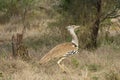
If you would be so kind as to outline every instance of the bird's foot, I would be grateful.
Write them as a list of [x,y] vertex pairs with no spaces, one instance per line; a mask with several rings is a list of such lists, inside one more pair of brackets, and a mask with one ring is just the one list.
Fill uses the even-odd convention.
[[67,71],[62,71],[62,73],[67,74]]
[[64,69],[63,71],[62,69],[62,73],[66,74],[70,74],[72,72],[68,69]]

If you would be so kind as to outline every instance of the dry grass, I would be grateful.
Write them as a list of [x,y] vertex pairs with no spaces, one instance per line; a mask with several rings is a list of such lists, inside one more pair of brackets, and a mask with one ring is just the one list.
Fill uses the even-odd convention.
[[[35,20],[31,15],[28,19],[29,25],[29,26],[25,33],[24,40],[25,45],[27,45],[31,59],[32,60],[26,61],[24,61],[20,59],[15,59],[11,57],[11,44],[10,42],[12,34],[21,33],[23,26],[21,19],[22,18],[16,17],[11,18],[9,22],[5,24],[0,24],[0,80],[120,80],[120,50],[119,39],[117,35],[116,39],[118,40],[114,41],[119,47],[118,49],[112,47],[114,47],[113,45],[109,46],[102,45],[102,46],[95,51],[84,51],[80,50],[79,53],[69,57],[62,63],[65,63],[67,67],[71,70],[71,73],[69,74],[62,73],[61,70],[56,63],[57,63],[57,59],[49,62],[49,63],[43,66],[39,65],[38,63],[41,57],[54,46],[62,42],[64,42],[61,37],[62,36],[58,27],[54,27],[50,28],[51,27],[47,24],[52,21],[50,15],[54,15],[57,18],[58,14],[52,12],[50,12],[54,14],[50,14],[40,10],[35,12],[34,13]],[[52,3],[51,0],[40,0],[40,5],[49,9],[50,9],[53,4],[49,4]],[[116,31],[118,35],[119,32],[120,32],[120,28],[119,28],[114,27],[109,29],[110,31],[110,36],[112,33],[112,36],[116,35]],[[7,41],[9,42],[4,42]]]
[[[64,41],[60,39],[61,35],[60,36],[59,31],[56,27],[56,29],[52,29],[52,32],[46,24],[47,23],[43,24],[40,23],[37,28],[28,29],[25,35],[24,41],[26,45],[27,45],[29,49],[29,53],[32,59],[29,61],[24,61],[20,59],[13,59],[11,56],[11,49],[10,45],[11,43],[0,44],[0,80],[120,80],[120,56],[120,48],[118,49],[114,49],[113,46],[106,46],[104,45],[94,51],[84,51],[80,50],[79,53],[69,57],[62,63],[65,63],[67,67],[71,70],[71,73],[69,74],[62,73],[61,70],[56,63],[56,61],[57,59],[50,62],[47,65],[43,66],[39,65],[38,63],[43,54],[50,50],[51,48],[59,43],[64,42]],[[5,25],[0,25],[0,30],[1,34],[0,35],[0,39],[11,39],[12,34],[16,33],[17,32],[21,32],[20,26],[23,26],[21,25],[17,25],[10,27],[11,26],[7,24]],[[9,31],[12,30],[15,29],[14,31]],[[34,48],[37,48],[35,51]],[[52,35],[55,34],[54,36]]]
[[4,58],[1,57],[0,60],[0,72],[2,75],[0,78],[2,80],[120,80],[120,60],[120,51],[116,51],[110,47],[102,47],[93,52],[85,51],[81,51],[80,53],[70,57],[64,61],[64,62],[69,69],[71,70],[71,74],[68,74],[62,73],[55,61],[44,66],[40,66],[39,64],[36,63],[40,60],[38,59],[33,59],[30,61],[24,61],[20,59],[15,60],[9,56]]

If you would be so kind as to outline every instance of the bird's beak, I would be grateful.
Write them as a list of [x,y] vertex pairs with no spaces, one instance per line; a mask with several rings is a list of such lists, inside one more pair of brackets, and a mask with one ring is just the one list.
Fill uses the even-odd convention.
[[81,27],[79,26],[75,26],[74,29]]

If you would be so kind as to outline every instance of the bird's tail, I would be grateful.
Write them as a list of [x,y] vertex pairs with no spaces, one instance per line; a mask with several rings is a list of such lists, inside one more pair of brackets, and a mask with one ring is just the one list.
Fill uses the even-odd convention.
[[50,56],[48,55],[44,55],[46,56],[42,57],[39,63],[42,64],[44,64],[51,60]]

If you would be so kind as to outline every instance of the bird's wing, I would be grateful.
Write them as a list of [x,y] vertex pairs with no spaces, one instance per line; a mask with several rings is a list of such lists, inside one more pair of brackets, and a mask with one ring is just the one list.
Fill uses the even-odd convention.
[[46,52],[45,56],[42,57],[40,61],[40,64],[43,64],[49,61],[54,58],[58,57],[62,57],[63,56],[70,51],[75,50],[79,49],[78,48],[74,46],[75,45],[70,42],[66,42],[68,43],[63,43],[58,45],[51,50],[47,53]]

